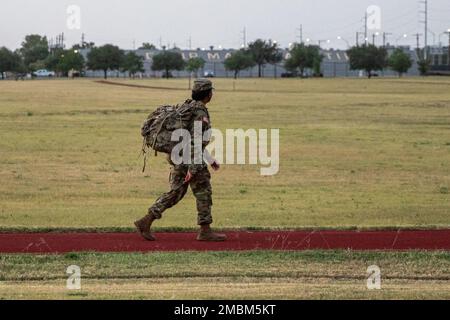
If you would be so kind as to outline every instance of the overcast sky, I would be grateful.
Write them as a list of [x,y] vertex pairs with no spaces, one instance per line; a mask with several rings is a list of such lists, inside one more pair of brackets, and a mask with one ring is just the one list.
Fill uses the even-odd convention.
[[[378,5],[381,9],[381,31],[395,34],[388,38],[392,44],[404,34],[408,34],[408,38],[398,40],[399,44],[415,44],[415,39],[411,34],[424,32],[424,26],[419,24],[421,7],[418,0],[290,0],[85,0],[2,0],[0,20],[0,46],[6,46],[13,49],[19,47],[25,35],[33,33],[47,35],[49,39],[61,32],[65,33],[68,45],[81,42],[81,33],[86,33],[86,40],[97,44],[114,43],[125,49],[132,49],[134,42],[137,48],[142,42],[150,42],[159,45],[162,38],[162,44],[184,48],[188,47],[188,39],[192,37],[192,48],[209,47],[210,45],[236,48],[243,44],[242,29],[246,26],[248,42],[258,38],[277,40],[285,48],[290,42],[299,41],[299,27],[302,23],[304,39],[310,38],[315,44],[319,40],[333,40],[324,47],[345,47],[345,41],[335,39],[340,36],[354,44],[357,31],[363,31],[363,18],[366,8],[371,5]],[[435,43],[439,41],[439,34],[450,28],[450,0],[429,0],[429,30],[435,33]],[[67,7],[76,4],[81,10],[81,29],[70,30],[67,26]],[[433,36],[430,31],[429,44],[433,44]],[[443,35],[440,40],[448,42],[448,37]]]

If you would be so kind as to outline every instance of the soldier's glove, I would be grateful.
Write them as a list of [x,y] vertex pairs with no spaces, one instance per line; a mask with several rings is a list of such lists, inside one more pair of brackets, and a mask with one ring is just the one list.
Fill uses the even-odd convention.
[[212,167],[214,171],[218,171],[220,168],[220,164],[216,161],[215,161],[211,164],[211,168]]

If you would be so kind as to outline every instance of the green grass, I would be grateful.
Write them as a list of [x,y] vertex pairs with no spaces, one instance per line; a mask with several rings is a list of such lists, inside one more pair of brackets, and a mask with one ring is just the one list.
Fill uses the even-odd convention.
[[[235,82],[223,79],[215,79],[216,95],[210,109],[215,128],[280,128],[281,162],[280,173],[273,177],[260,177],[258,166],[224,166],[222,171],[213,175],[215,226],[225,229],[242,228],[405,228],[448,227],[450,172],[450,78],[407,79],[354,79],[264,80],[248,79]],[[115,80],[123,83],[175,88],[180,90],[144,89],[104,85],[89,80],[0,82],[0,231],[28,230],[39,231],[63,230],[131,231],[132,221],[143,214],[155,198],[167,189],[168,169],[163,157],[151,158],[148,171],[142,175],[140,126],[147,114],[160,104],[180,102],[188,96],[186,80]],[[388,252],[313,251],[309,252],[251,252],[116,254],[75,253],[63,255],[0,255],[0,299],[54,298],[67,299],[123,298],[142,299],[340,299],[417,299],[450,299],[450,254],[442,252]],[[167,212],[157,226],[161,230],[182,230],[196,228],[195,200],[190,194],[180,205]],[[66,290],[66,268],[74,263],[82,268],[82,290],[74,292]],[[380,266],[382,273],[382,291],[370,291],[366,289],[367,267],[374,264]]]
[[[122,298],[143,299],[295,299],[341,299],[417,299],[450,298],[450,254],[441,252],[430,253],[420,252],[356,252],[346,251],[266,252],[259,251],[237,253],[225,252],[203,253],[196,252],[137,254],[113,254],[73,253],[60,256],[54,255],[0,255],[0,299],[38,299],[47,298],[70,299]],[[66,287],[66,268],[71,265],[80,265],[82,276],[82,291],[68,291]],[[373,292],[367,289],[367,267],[377,265],[381,268],[382,290]]]
[[[448,227],[450,172],[450,79],[432,78],[412,79],[356,79],[262,80],[250,79],[237,81],[233,92],[233,80],[216,79],[217,92],[210,109],[214,127],[221,128],[280,128],[281,164],[279,175],[261,178],[258,166],[224,166],[221,172],[213,174],[214,212],[215,226],[222,228],[258,227],[302,228],[442,227]],[[149,80],[141,81],[119,80],[126,83],[178,88],[178,91],[142,89],[104,85],[88,80],[0,82],[0,228],[130,228],[135,218],[142,216],[158,195],[167,190],[168,168],[163,157],[151,158],[148,171],[142,174],[140,125],[149,112],[162,103],[178,103],[188,96],[186,80]],[[169,228],[196,228],[195,200],[190,194],[180,205],[167,212],[156,227]]]

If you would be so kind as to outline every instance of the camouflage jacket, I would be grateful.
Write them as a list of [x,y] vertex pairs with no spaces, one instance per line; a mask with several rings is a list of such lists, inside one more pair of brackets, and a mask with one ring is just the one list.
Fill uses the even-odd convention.
[[[209,113],[207,107],[202,102],[198,101],[188,101],[191,106],[194,110],[192,114],[192,118],[190,126],[191,144],[191,163],[189,167],[190,172],[194,175],[201,170],[207,168],[207,165],[204,161],[203,157],[203,153],[206,147],[210,142],[211,137],[206,135],[205,136],[205,132],[211,129],[211,122]],[[195,125],[196,121],[198,129],[201,122],[201,136],[202,142],[201,155],[199,148],[195,148]],[[196,158],[198,163],[201,158],[201,164],[196,164],[195,161]]]

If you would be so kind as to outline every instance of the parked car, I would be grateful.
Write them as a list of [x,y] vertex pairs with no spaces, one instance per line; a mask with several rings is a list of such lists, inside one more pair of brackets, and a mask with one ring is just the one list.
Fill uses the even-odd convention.
[[46,70],[47,69],[41,69],[34,72],[33,71],[33,76],[38,77],[53,77],[55,76],[55,72]]
[[20,78],[20,80],[31,79],[32,77],[32,75],[27,73],[16,73],[14,74],[14,78],[17,82]]
[[214,72],[210,70],[206,70],[204,73],[204,77],[207,78],[214,78],[215,76]]
[[284,78],[290,78],[297,77],[297,73],[289,72],[285,72],[281,74],[281,77]]
[[83,72],[82,71],[74,70],[73,69],[68,72],[68,77],[71,78],[78,78],[83,76]]

